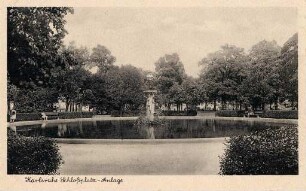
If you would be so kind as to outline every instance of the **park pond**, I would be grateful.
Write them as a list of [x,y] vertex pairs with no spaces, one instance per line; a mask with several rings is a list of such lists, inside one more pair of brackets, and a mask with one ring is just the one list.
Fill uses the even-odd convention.
[[84,120],[55,120],[51,120],[47,122],[37,121],[36,124],[26,125],[17,122],[15,126],[11,124],[11,128],[18,134],[26,136],[43,136],[55,138],[58,142],[64,163],[59,169],[59,173],[63,175],[217,175],[220,168],[219,157],[223,155],[225,147],[225,140],[229,137],[239,135],[245,135],[258,130],[262,130],[268,128],[276,128],[284,125],[297,126],[297,121],[288,121],[264,119],[242,119],[236,120],[211,118],[182,118],[178,119],[166,119],[168,125],[160,127],[151,127],[141,128],[134,126],[135,119],[126,119],[98,120],[94,119]]
[[268,128],[275,128],[284,125],[284,123],[267,122],[248,120],[235,121],[231,120],[205,119],[168,119],[164,126],[145,127],[141,128],[134,126],[135,120],[101,120],[81,121],[52,123],[44,122],[42,124],[18,126],[15,130],[17,134],[20,134],[26,136],[42,136],[54,138],[85,139],[181,139],[204,138],[209,138],[228,137],[247,134],[251,132]]

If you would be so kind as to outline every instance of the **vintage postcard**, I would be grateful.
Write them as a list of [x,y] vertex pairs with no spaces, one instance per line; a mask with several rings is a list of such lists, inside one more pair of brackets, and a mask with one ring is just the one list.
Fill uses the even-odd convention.
[[306,1],[273,1],[263,2],[223,0],[218,2],[182,1],[70,1],[66,2],[54,1],[3,1],[1,7],[1,70],[2,106],[1,150],[1,175],[0,190],[221,190],[302,190],[306,188],[305,145],[305,89],[302,84],[305,80]]

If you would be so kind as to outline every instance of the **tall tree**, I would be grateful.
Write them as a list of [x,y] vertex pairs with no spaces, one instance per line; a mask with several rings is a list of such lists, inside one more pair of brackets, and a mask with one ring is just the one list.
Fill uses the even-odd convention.
[[113,64],[116,60],[116,58],[112,55],[110,50],[105,47],[106,46],[97,45],[97,47],[93,48],[90,56],[91,66],[97,66],[100,71],[104,71],[104,72],[108,70]]
[[279,74],[280,76],[282,89],[284,90],[285,98],[292,102],[291,103],[293,109],[298,106],[297,101],[298,103],[298,34],[296,33],[286,41],[281,50],[281,54],[280,58],[281,60]]
[[183,86],[178,84],[176,81],[171,87],[169,91],[170,103],[172,104],[176,104],[177,108],[177,111],[180,111],[182,109],[182,105],[185,101],[185,96],[184,92],[185,93],[183,89]]
[[144,104],[143,85],[144,81],[143,76],[139,70],[136,67],[129,65],[125,66],[117,67],[112,67],[105,75],[105,84],[107,99],[109,103],[109,110],[118,110],[122,113],[125,110],[137,110],[141,104]]
[[183,81],[182,86],[184,98],[184,103],[186,103],[188,109],[191,108],[191,109],[195,109],[195,106],[206,100],[206,94],[205,90],[199,80],[191,77],[188,77]]
[[275,41],[270,41],[263,40],[256,44],[252,47],[249,54],[250,60],[248,64],[248,74],[246,79],[243,84],[243,89],[244,93],[248,99],[249,102],[252,106],[254,110],[260,107],[264,109],[266,104],[273,102],[277,105],[280,94],[279,77],[277,74],[278,63],[279,63],[280,48]]
[[55,67],[61,65],[58,55],[58,50],[62,44],[62,40],[67,32],[64,27],[66,22],[64,18],[68,13],[72,13],[73,9],[65,7],[33,7],[29,8],[21,7],[9,7],[7,10],[7,16],[8,52],[8,74],[11,83],[21,87],[29,87],[37,85],[41,86],[47,84],[52,74],[51,70]]
[[[206,89],[209,97],[215,102],[219,99],[222,103],[222,109],[225,109],[227,101],[240,101],[240,96],[238,93],[238,88],[241,83],[245,77],[245,70],[247,59],[247,57],[242,48],[237,47],[233,45],[226,45],[221,47],[221,50],[213,53],[208,54],[208,56],[202,59],[199,64],[203,67],[202,72],[200,77],[202,82],[205,82]],[[214,109],[216,109],[216,105],[215,103]]]
[[70,106],[72,107],[71,110],[74,111],[78,109],[74,106],[78,105],[80,109],[86,100],[85,98],[89,98],[90,94],[88,87],[86,83],[92,74],[84,68],[89,59],[89,53],[87,49],[83,47],[77,48],[74,43],[70,43],[68,47],[63,46],[60,51],[61,60],[62,60],[64,67],[53,68],[52,72],[54,73],[52,80],[53,86],[56,87],[59,93],[59,97],[66,102],[66,111],[68,111]]
[[178,55],[178,54],[175,53],[171,54],[172,55],[167,54],[159,59],[155,64],[155,69],[157,81],[157,88],[159,91],[159,100],[161,100],[162,104],[165,104],[169,107],[171,103],[170,97],[169,95],[169,91],[174,84],[176,83],[179,85],[181,85],[183,81],[186,76],[183,64],[180,59]]

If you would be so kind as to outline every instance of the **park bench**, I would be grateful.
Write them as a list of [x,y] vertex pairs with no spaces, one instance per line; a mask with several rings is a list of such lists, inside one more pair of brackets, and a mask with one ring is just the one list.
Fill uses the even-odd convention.
[[59,119],[59,114],[56,112],[43,112],[41,113],[43,120],[54,119]]

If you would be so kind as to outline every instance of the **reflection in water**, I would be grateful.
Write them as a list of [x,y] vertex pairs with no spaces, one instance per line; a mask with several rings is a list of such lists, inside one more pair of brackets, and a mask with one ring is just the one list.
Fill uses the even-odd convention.
[[147,137],[145,138],[150,139],[155,139],[154,128],[155,127],[149,126],[151,127],[147,127]]
[[47,121],[43,121],[42,125],[41,123],[41,128],[44,129],[46,127],[47,123]]
[[20,126],[17,127],[12,124],[8,127],[18,133],[27,136],[42,136],[58,138],[73,138],[96,139],[169,139],[192,138],[203,138],[224,137],[228,137],[238,135],[244,135],[256,130],[265,129],[271,127],[275,128],[281,126],[282,124],[273,123],[240,121],[221,120],[209,119],[177,119],[173,120],[168,120],[167,126],[163,126],[157,127],[153,126],[147,127],[137,127],[133,125],[135,121],[129,120],[87,121],[80,121],[76,122],[55,124],[46,122],[40,125]]
[[139,135],[140,138],[145,139],[155,139],[155,136],[154,131],[155,131],[153,126],[144,126],[142,127],[138,127],[136,131]]
[[57,133],[58,137],[64,137],[67,131],[67,124],[58,124],[58,129]]
[[79,135],[82,136],[84,135],[83,130],[83,125],[82,121],[79,121],[78,123],[79,131]]
[[14,123],[10,123],[9,127],[11,131],[12,130],[16,135],[17,133],[16,125]]

